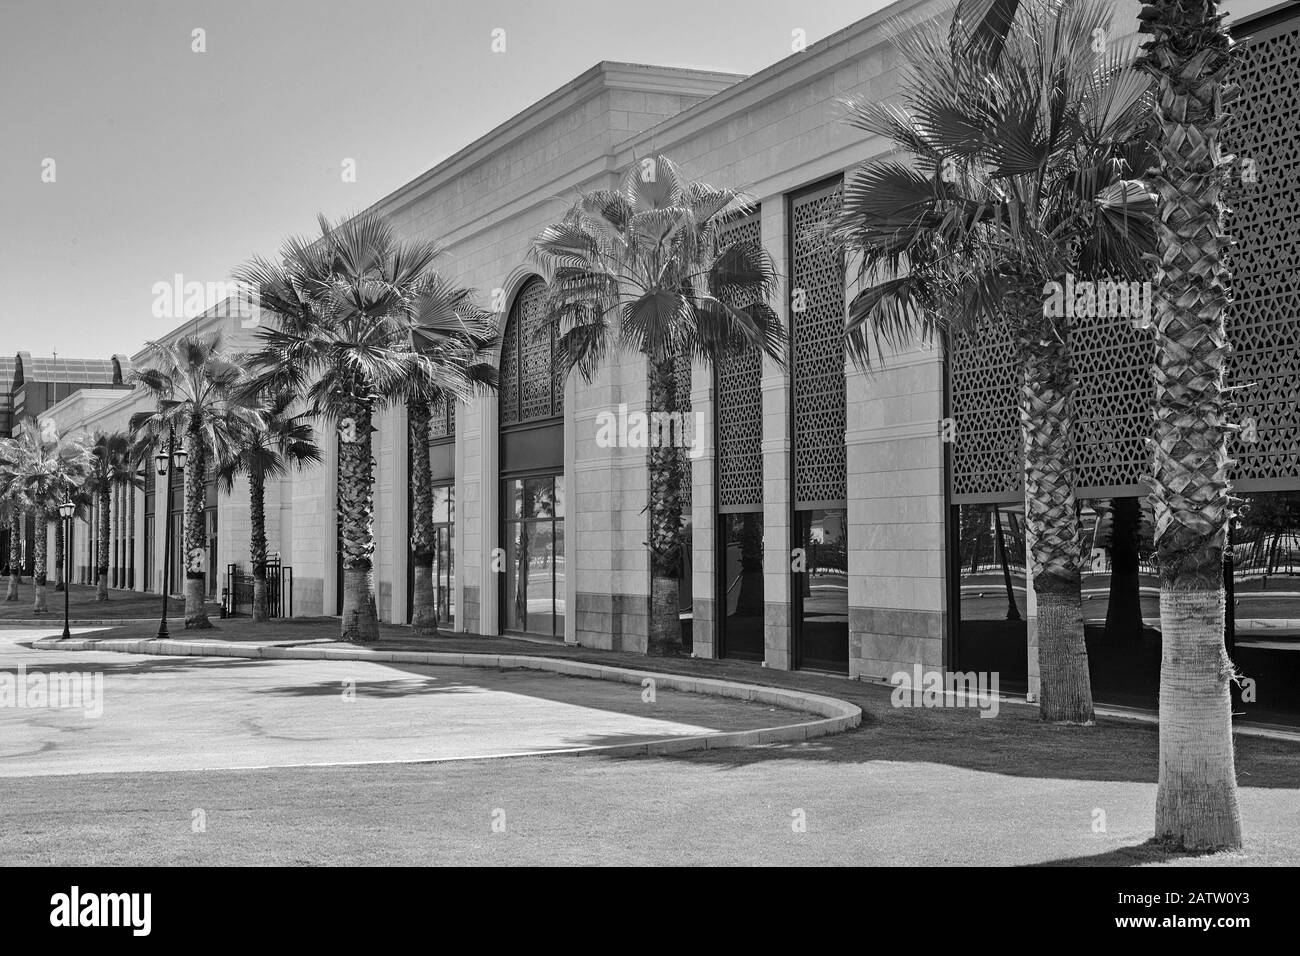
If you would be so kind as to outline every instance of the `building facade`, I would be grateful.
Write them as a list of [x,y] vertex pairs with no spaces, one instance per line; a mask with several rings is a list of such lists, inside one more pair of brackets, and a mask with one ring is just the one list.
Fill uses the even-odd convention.
[[[373,205],[406,238],[437,238],[448,246],[447,271],[503,317],[499,394],[438,411],[428,447],[437,484],[438,556],[435,569],[443,627],[464,634],[508,634],[617,650],[645,651],[649,589],[646,450],[598,441],[601,415],[647,409],[644,359],[615,355],[590,383],[556,376],[539,306],[546,279],[530,262],[529,243],[582,190],[613,186],[621,170],[651,151],[670,155],[691,178],[746,188],[759,202],[757,214],[728,227],[763,243],[783,275],[774,305],[789,334],[786,366],[755,353],[680,369],[703,432],[691,454],[690,559],[682,586],[691,653],[882,680],[913,667],[999,670],[1007,688],[1035,693],[1034,600],[1025,583],[1022,470],[1008,342],[992,334],[975,343],[921,343],[898,350],[868,374],[847,363],[841,335],[853,277],[819,235],[848,170],[890,148],[844,123],[843,96],[882,101],[896,90],[899,63],[889,41],[891,20],[936,16],[945,4],[902,0],[751,76],[604,62]],[[1289,518],[1290,496],[1300,491],[1296,386],[1296,259],[1300,21],[1288,9],[1250,21],[1236,147],[1263,162],[1259,183],[1238,195],[1239,264],[1232,327],[1241,342],[1233,377],[1258,383],[1248,399],[1263,447],[1239,450],[1239,488],[1274,495],[1260,510],[1273,516],[1240,532],[1236,649],[1273,675],[1300,661],[1300,585],[1300,523]],[[1080,328],[1080,492],[1094,576],[1085,585],[1090,645],[1107,674],[1141,673],[1140,680],[1101,679],[1099,697],[1153,704],[1150,652],[1159,647],[1150,548],[1143,545],[1142,479],[1150,332],[1124,326]],[[326,438],[324,464],[267,489],[270,548],[292,569],[294,615],[332,615],[342,608],[335,489],[337,442]],[[409,435],[400,405],[376,418],[376,577],[380,620],[405,624],[411,614]],[[164,493],[154,486],[122,533],[135,588],[160,587]],[[239,491],[212,498],[210,592],[217,594],[228,564],[247,564],[247,503]],[[49,410],[68,429],[122,425],[142,399],[85,392]],[[246,342],[251,322],[217,308],[197,324]],[[1117,42],[1135,42],[1137,2],[1116,2]],[[1105,625],[1121,592],[1139,603],[1123,629]]]

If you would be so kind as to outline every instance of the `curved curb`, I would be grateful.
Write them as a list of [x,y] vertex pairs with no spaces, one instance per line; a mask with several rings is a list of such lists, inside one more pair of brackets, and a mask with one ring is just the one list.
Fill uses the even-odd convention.
[[[44,638],[30,644],[35,649],[74,651],[96,650],[165,656],[203,656],[272,659],[358,661],[547,671],[563,675],[638,684],[650,678],[658,688],[752,701],[819,715],[821,719],[746,731],[713,732],[631,744],[619,744],[549,750],[495,756],[525,756],[597,753],[604,755],[661,755],[695,750],[802,741],[850,730],[861,723],[862,709],[844,700],[794,690],[739,683],[725,680],[658,673],[555,658],[525,656],[401,651],[376,651],[337,647],[292,647],[146,639],[91,640],[74,638]],[[403,762],[443,762],[446,757]]]

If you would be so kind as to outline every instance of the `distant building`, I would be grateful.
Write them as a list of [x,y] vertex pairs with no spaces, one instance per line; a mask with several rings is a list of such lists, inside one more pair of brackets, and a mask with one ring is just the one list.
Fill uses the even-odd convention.
[[21,431],[21,422],[28,416],[37,417],[56,403],[82,389],[130,389],[127,379],[131,370],[130,360],[124,355],[115,355],[108,359],[91,359],[33,356],[28,352],[19,352],[13,359],[0,358],[0,385],[4,390],[0,395],[0,436],[9,437]]
[[[28,417],[38,417],[57,402],[85,389],[106,389],[129,390],[130,360],[122,354],[107,359],[87,359],[33,356],[28,352],[20,352],[12,358],[0,357],[0,437],[7,438],[21,433],[23,420]],[[24,521],[23,545],[21,549],[23,574],[31,574],[34,551],[32,544],[33,526],[29,519]],[[0,564],[8,565],[10,528],[0,529]]]

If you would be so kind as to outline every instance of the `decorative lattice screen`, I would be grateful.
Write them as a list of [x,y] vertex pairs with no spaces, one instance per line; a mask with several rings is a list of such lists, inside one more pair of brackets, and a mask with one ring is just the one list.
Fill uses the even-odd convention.
[[1145,474],[1149,473],[1149,454],[1145,440],[1151,429],[1151,365],[1154,359],[1153,336],[1149,329],[1136,328],[1129,319],[1109,317],[1075,319],[1070,341],[1074,352],[1076,425],[1075,432],[1076,487],[1079,497],[1110,497],[1141,493]]
[[[758,346],[750,346],[727,354],[718,362],[716,372],[716,394],[718,505],[722,510],[761,505],[763,499],[762,416],[761,378],[762,370],[762,352]],[[755,214],[727,224],[720,232],[720,241],[725,244],[746,241],[756,243],[761,242],[761,225],[759,215]]]
[[[1227,223],[1237,242],[1232,262],[1234,302],[1228,314],[1229,339],[1235,349],[1227,377],[1243,407],[1232,416],[1242,423],[1254,422],[1253,441],[1232,440],[1234,487],[1241,491],[1300,486],[1300,228],[1300,12],[1245,26],[1244,54],[1235,80],[1241,89],[1224,148],[1250,164],[1239,163],[1225,200],[1235,210]],[[1152,339],[1150,333],[1115,319],[1077,319],[1071,338],[1076,374],[1078,490],[1081,498],[1143,493],[1148,464],[1144,439],[1150,428]],[[1010,344],[1005,332],[991,330],[972,343],[958,341],[950,351],[951,407],[957,430],[952,450],[951,495],[955,503],[1018,499],[1023,488],[1019,430],[1015,410],[1017,384]]]
[[1235,350],[1229,369],[1229,383],[1245,387],[1234,395],[1242,407],[1234,416],[1244,423],[1254,420],[1256,442],[1233,440],[1228,450],[1236,461],[1234,486],[1242,491],[1300,487],[1300,187],[1300,11],[1287,10],[1287,17],[1238,31],[1248,36],[1236,80],[1242,95],[1232,107],[1233,121],[1226,137],[1225,150],[1238,155],[1235,182],[1225,199],[1234,212],[1227,222],[1237,241],[1232,261],[1234,302],[1229,314],[1229,338]]
[[444,396],[436,400],[431,406],[430,428],[429,437],[433,440],[449,438],[453,437],[455,433],[455,400],[450,401]]
[[949,352],[951,413],[955,426],[951,452],[952,470],[951,489],[954,502],[963,503],[1016,499],[1021,493],[1023,478],[1020,431],[1016,402],[1019,377],[1008,332],[1004,325],[982,328],[977,335],[955,337]]
[[790,308],[794,443],[794,493],[796,505],[847,500],[845,376],[844,371],[845,276],[841,257],[824,238],[822,227],[838,207],[842,185],[838,182],[791,198],[790,207],[792,246],[790,269]]
[[559,416],[563,410],[563,382],[554,362],[554,330],[544,322],[543,311],[545,284],[539,277],[525,284],[516,297],[506,324],[500,367],[500,423],[506,425]]

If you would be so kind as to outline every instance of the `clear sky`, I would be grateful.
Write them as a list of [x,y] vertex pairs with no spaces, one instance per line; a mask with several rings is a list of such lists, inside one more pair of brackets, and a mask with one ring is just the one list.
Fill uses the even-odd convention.
[[[753,72],[789,54],[792,29],[804,29],[811,43],[884,6],[883,0],[658,0],[654,3],[497,0],[0,0],[0,351],[92,357],[136,350],[147,340],[178,323],[152,317],[153,285],[181,273],[187,280],[220,281],[249,254],[273,252],[285,235],[312,231],[317,211],[335,217],[364,208],[603,59]],[[355,159],[356,183],[342,182],[341,163]],[[505,29],[505,53],[491,51],[493,29]],[[196,27],[206,33],[206,53],[191,51]],[[54,183],[41,181],[45,159],[54,158]]]
[[[222,281],[236,263],[255,253],[271,254],[285,235],[311,231],[317,211],[335,217],[364,208],[603,59],[752,73],[790,54],[792,30],[803,29],[810,43],[884,7],[885,0],[666,0],[646,4],[589,0],[0,0],[0,351],[90,357],[132,352],[177,322],[153,318],[154,284],[180,273],[187,280]],[[506,52],[492,52],[492,30],[505,29]],[[355,159],[356,182],[343,183],[340,164]],[[203,29],[206,52],[193,52],[193,30]],[[1237,0],[1231,6],[1267,6],[1252,0]]]

